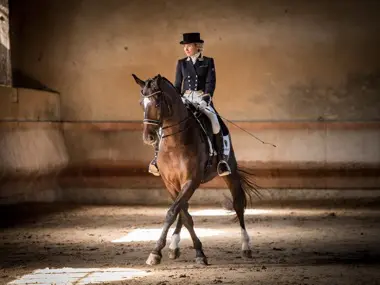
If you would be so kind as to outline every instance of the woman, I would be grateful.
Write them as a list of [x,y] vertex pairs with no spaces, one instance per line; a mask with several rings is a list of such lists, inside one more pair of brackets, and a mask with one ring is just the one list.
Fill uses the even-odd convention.
[[[210,119],[215,139],[219,162],[217,169],[219,176],[223,176],[231,174],[230,168],[227,162],[229,156],[224,154],[224,137],[218,119],[217,114],[213,107],[212,100],[216,85],[216,76],[214,59],[210,57],[206,57],[202,55],[204,41],[200,37],[200,33],[184,33],[183,40],[179,43],[183,46],[186,57],[177,61],[175,80],[174,86],[182,96],[184,101],[189,101],[192,103]],[[159,172],[156,163],[158,148],[156,145],[155,157],[152,161],[149,167],[149,172],[159,176]]]

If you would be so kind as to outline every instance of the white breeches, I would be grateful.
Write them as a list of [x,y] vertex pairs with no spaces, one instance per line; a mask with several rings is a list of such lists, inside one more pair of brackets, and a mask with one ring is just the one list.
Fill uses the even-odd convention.
[[[207,105],[209,106],[199,108],[199,110],[209,118],[211,122],[212,126],[213,134],[215,134],[219,133],[220,129],[220,125],[217,117],[216,112],[212,107],[213,106]],[[189,101],[196,105],[201,104],[203,92],[201,91],[192,91],[190,92],[188,91],[182,96],[187,99],[183,99],[184,101],[188,100]]]
[[212,126],[213,134],[216,134],[220,132],[220,125],[215,111],[211,106],[207,106],[206,108],[199,109],[210,119]]

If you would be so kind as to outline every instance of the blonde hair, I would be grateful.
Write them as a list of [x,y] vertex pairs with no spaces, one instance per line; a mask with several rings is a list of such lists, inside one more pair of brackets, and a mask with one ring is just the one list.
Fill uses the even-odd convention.
[[195,43],[196,49],[197,47],[198,52],[203,53],[204,49],[204,44],[202,43]]

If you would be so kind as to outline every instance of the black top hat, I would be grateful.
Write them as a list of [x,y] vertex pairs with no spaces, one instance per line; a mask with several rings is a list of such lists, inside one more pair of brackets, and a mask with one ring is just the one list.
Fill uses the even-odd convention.
[[183,40],[179,43],[182,44],[199,43],[203,43],[205,42],[201,39],[200,38],[200,33],[196,33],[198,32],[194,33],[184,33],[183,36]]

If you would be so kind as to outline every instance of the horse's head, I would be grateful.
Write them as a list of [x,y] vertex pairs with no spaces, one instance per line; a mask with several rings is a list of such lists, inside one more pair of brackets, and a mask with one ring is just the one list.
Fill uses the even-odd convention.
[[140,79],[134,74],[132,74],[136,82],[141,88],[141,99],[140,104],[144,111],[144,118],[143,139],[146,144],[154,144],[158,138],[157,137],[157,133],[159,129],[162,126],[164,119],[172,114],[171,107],[171,103],[169,98],[161,88],[161,81],[163,78],[159,75],[151,79],[144,81]]

